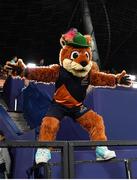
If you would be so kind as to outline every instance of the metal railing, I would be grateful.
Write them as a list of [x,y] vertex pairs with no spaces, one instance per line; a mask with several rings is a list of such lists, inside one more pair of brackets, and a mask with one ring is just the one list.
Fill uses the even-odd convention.
[[[50,147],[60,149],[61,155],[61,161],[60,163],[52,162],[45,164],[46,177],[44,177],[48,179],[52,178],[52,174],[51,169],[52,166],[56,166],[61,165],[62,169],[62,177],[66,179],[74,179],[75,177],[75,164],[86,163],[101,163],[101,162],[94,160],[82,160],[76,161],[74,157],[75,148],[89,148],[99,146],[124,146],[137,146],[137,141],[61,141],[47,142],[29,141],[25,141],[19,140],[21,141],[10,141],[0,142],[0,147],[15,148],[37,148],[41,147],[46,148]],[[117,162],[124,162],[126,173],[126,177],[127,179],[131,179],[132,177],[131,166],[131,162],[133,161],[137,161],[137,160],[136,156],[135,158],[119,158],[121,159],[116,158],[109,161],[102,161],[106,163]]]
[[[137,141],[70,141],[68,146],[69,148],[69,177],[70,179],[74,179],[75,177],[75,164],[86,163],[102,163],[99,161],[93,160],[79,161],[75,161],[74,154],[75,148],[86,147],[84,148],[88,147],[105,146],[137,146]],[[126,178],[128,179],[132,179],[131,164],[132,161],[137,161],[137,158],[128,158],[118,159],[117,158],[107,161],[102,161],[106,163],[115,162],[124,162],[125,166],[126,174]]]
[[59,164],[61,164],[62,170],[62,175],[64,179],[68,179],[69,178],[68,161],[68,142],[66,141],[62,141],[46,142],[30,141],[24,141],[20,140],[22,141],[10,141],[0,142],[0,147],[15,148],[43,148],[41,147],[45,148],[49,148],[48,147],[52,148],[56,148],[60,150],[61,152],[61,163],[48,163],[45,164],[46,177],[44,178],[50,179],[51,177],[51,166],[61,165]]

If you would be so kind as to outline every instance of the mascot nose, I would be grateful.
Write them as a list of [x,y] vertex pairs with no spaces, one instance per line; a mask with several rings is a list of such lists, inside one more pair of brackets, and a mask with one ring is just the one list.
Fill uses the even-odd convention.
[[87,63],[86,61],[83,61],[79,63],[84,67],[88,64]]

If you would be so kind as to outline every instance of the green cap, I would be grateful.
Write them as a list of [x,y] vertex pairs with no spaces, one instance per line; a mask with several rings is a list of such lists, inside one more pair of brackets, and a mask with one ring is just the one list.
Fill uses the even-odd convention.
[[86,37],[84,37],[81,33],[77,32],[72,41],[66,41],[66,45],[67,45],[75,47],[81,47],[82,48],[87,47],[91,47],[91,45],[87,43]]

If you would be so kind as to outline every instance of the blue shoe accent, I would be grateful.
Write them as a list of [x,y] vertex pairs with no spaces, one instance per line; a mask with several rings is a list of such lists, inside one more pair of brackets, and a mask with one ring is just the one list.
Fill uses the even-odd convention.
[[100,146],[96,147],[96,156],[97,156],[101,157],[99,156],[104,157],[106,150],[108,150],[107,147],[102,147],[104,146],[100,147],[98,147]]
[[99,146],[97,147],[96,148],[96,160],[108,160],[116,157],[115,151],[113,151],[109,150],[106,146]]
[[51,158],[51,153],[49,149],[45,148],[39,148],[36,153],[35,156],[35,160],[36,164],[44,162],[47,163]]

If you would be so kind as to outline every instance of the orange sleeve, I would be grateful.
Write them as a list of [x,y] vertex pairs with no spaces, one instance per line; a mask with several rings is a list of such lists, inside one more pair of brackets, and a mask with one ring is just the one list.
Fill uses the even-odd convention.
[[117,82],[116,81],[116,76],[113,74],[109,74],[102,72],[97,72],[93,71],[95,72],[91,72],[91,79],[90,77],[91,81],[91,85],[98,86],[115,86]]
[[57,80],[59,76],[59,72],[60,66],[57,64],[52,64],[54,65],[46,66],[31,68],[26,68],[24,74],[25,77],[30,80],[34,80],[44,82],[56,82],[56,80]]

